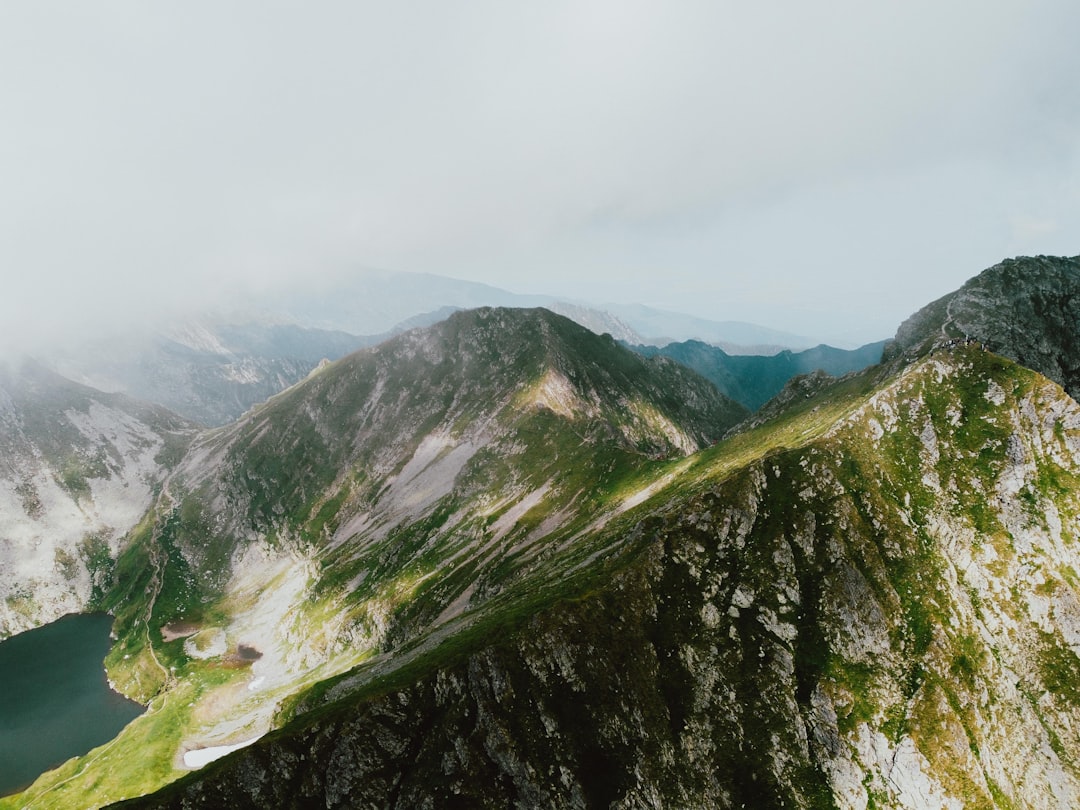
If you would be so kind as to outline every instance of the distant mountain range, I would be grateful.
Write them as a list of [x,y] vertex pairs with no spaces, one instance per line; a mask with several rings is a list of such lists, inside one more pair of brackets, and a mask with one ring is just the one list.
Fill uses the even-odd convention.
[[243,308],[162,325],[157,332],[84,340],[38,359],[64,376],[104,391],[118,392],[159,404],[205,425],[223,425],[276,393],[304,379],[322,360],[336,360],[351,352],[412,328],[429,326],[462,309],[480,306],[543,307],[565,316],[598,334],[606,333],[629,344],[663,343],[692,337],[717,342],[733,354],[777,354],[786,346],[804,345],[805,339],[750,324],[714,322],[642,306],[598,308],[546,296],[514,294],[491,286],[425,274],[360,271],[335,285],[305,287],[290,297],[270,295],[246,302]]
[[43,360],[58,373],[92,387],[156,403],[204,425],[221,425],[233,420],[253,406],[303,379],[323,360],[335,360],[355,350],[379,342],[380,336],[360,337],[343,332],[307,328],[291,324],[256,322],[235,322],[207,318],[167,326],[160,332],[93,341],[55,353]]
[[799,352],[785,350],[773,355],[730,355],[721,348],[698,341],[689,341],[681,343],[670,343],[663,347],[645,346],[631,346],[634,350],[646,356],[663,356],[668,357],[692,369],[711,381],[723,393],[754,412],[779,393],[793,377],[820,370],[836,377],[857,371],[880,362],[886,341],[866,345],[854,350],[842,350],[823,345]]
[[734,355],[770,355],[786,349],[796,350],[811,348],[819,342],[809,338],[741,321],[714,321],[642,305],[607,304],[602,308],[616,315],[641,335],[646,337],[645,343],[661,346],[676,342],[694,341],[715,345]]
[[629,342],[655,344],[694,339],[725,346],[731,353],[741,353],[740,347],[767,353],[786,348],[808,348],[820,342],[748,323],[727,321],[720,322],[658,309],[641,304],[597,304],[547,295],[513,293],[493,286],[434,275],[361,269],[335,281],[322,281],[253,303],[258,311],[273,313],[307,327],[363,334],[386,333],[415,315],[449,308],[464,309],[486,306],[523,308],[544,307],[564,315],[599,333],[606,332]]

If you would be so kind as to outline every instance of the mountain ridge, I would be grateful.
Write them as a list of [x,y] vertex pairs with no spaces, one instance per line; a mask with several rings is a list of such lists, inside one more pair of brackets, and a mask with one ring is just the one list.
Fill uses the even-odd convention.
[[[527,581],[557,584],[589,559],[588,545],[572,536],[631,507],[641,475],[711,444],[747,413],[698,375],[667,359],[648,360],[547,310],[482,309],[460,312],[432,327],[417,329],[329,364],[230,425],[203,433],[164,483],[160,496],[117,560],[112,587],[96,605],[115,614],[118,640],[107,662],[111,679],[120,689],[156,706],[113,743],[110,756],[148,763],[138,774],[117,765],[121,780],[152,779],[143,791],[167,781],[160,768],[188,749],[229,743],[272,729],[279,707],[303,690],[369,660],[399,659],[422,637],[464,629]],[[49,796],[62,803],[80,781],[76,779]],[[152,743],[133,744],[150,727],[156,728]]]
[[925,306],[901,324],[894,339],[885,352],[885,360],[927,352],[938,346],[969,339],[985,344],[997,352],[1041,373],[1062,385],[1075,399],[1080,393],[1080,331],[1075,327],[1080,320],[1080,258],[1037,256],[1007,259],[975,276],[955,291]]
[[82,336],[57,336],[53,345],[31,353],[60,374],[104,391],[124,392],[136,398],[155,402],[209,427],[226,424],[266,398],[304,378],[322,359],[334,360],[416,326],[428,326],[460,309],[482,306],[544,307],[566,316],[597,333],[607,333],[630,344],[668,341],[652,327],[662,323],[665,336],[709,338],[736,354],[775,353],[791,343],[810,343],[785,333],[741,322],[717,322],[639,305],[616,307],[625,317],[597,305],[546,295],[517,294],[486,285],[434,275],[368,271],[360,271],[331,280],[325,279],[294,290],[257,293],[243,306],[191,314],[150,327],[115,331],[109,337],[88,341]]
[[[117,613],[119,641],[108,662],[111,678],[155,707],[87,765],[69,764],[15,799],[46,807],[142,793],[181,776],[174,766],[132,778],[131,762],[160,763],[194,747],[251,743],[221,760],[125,807],[403,806],[790,806],[810,808],[1061,807],[1080,801],[1080,656],[1080,405],[1049,378],[950,331],[961,306],[942,305],[902,328],[885,363],[840,377],[796,377],[758,416],[714,444],[715,431],[737,414],[703,380],[668,361],[648,362],[550,313],[480,310],[332,364],[230,425],[200,437],[128,544],[104,604]],[[1017,289],[999,288],[989,273],[978,310],[990,325],[1001,311],[1046,313],[1029,331],[1054,335],[1068,309],[1016,306]],[[1047,368],[1069,343],[1045,341]],[[164,631],[187,622],[193,635],[170,640]],[[245,644],[262,656],[246,663],[236,658]]]
[[[1080,787],[1064,725],[1075,710],[1068,692],[1048,703],[1034,700],[1072,659],[1057,658],[1053,640],[1078,632],[1069,569],[1078,552],[1049,515],[1077,515],[1076,491],[1044,488],[1037,471],[1045,462],[1072,476],[1080,467],[1080,407],[1051,382],[975,348],[923,359],[882,387],[869,374],[846,382],[849,393],[827,417],[808,407],[792,428],[762,425],[759,438],[802,437],[744,465],[716,466],[732,444],[711,449],[683,472],[684,477],[602,530],[614,547],[603,570],[535,612],[508,638],[479,636],[458,653],[429,649],[430,665],[379,685],[361,680],[325,704],[316,697],[288,728],[150,798],[123,807],[177,807],[226,800],[239,807],[296,806],[315,800],[339,807],[387,798],[402,806],[463,801],[474,806],[608,806],[696,806],[915,807],[1007,806],[1010,801],[1051,808],[1080,797]],[[1008,419],[1028,427],[1029,445],[986,455],[987,442],[1008,434]],[[1011,497],[983,514],[968,510],[986,490],[1029,493],[1036,507]],[[1005,646],[1012,625],[1029,628],[1037,644]],[[998,577],[1019,587],[1026,599],[1002,599]],[[954,401],[971,410],[967,424],[950,417]],[[951,494],[949,477],[980,470]],[[993,416],[1000,426],[984,435],[982,415]],[[401,772],[401,755],[417,765]]]

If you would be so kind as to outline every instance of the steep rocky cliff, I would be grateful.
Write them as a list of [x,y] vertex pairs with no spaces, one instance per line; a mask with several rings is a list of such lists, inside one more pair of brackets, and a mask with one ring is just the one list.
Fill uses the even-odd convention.
[[986,270],[966,283],[958,290],[924,307],[901,325],[893,343],[886,349],[886,360],[905,354],[910,356],[959,339],[970,338],[984,343],[994,351],[1040,372],[1062,385],[1073,398],[1080,393],[1080,258],[1038,256],[1008,259]]
[[112,563],[124,535],[143,517],[169,465],[177,462],[194,433],[194,426],[165,410],[73,383],[29,362],[0,372],[0,638],[86,608],[110,583]]

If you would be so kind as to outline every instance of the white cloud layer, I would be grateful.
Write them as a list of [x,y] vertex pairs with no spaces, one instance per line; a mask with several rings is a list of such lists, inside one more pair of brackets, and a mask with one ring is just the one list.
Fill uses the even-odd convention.
[[339,273],[360,265],[457,275],[514,289],[658,304],[717,319],[736,318],[821,336],[882,337],[912,310],[1008,254],[1080,252],[1080,48],[1080,5],[1063,0],[867,3],[861,0],[730,2],[344,2],[35,2],[0,4],[0,338],[10,344],[59,330],[158,317],[162,312],[315,274]]

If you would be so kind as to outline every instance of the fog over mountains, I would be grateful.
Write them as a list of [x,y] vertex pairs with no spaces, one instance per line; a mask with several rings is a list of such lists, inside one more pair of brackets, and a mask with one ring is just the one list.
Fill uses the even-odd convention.
[[157,328],[125,331],[109,336],[60,336],[54,344],[33,352],[38,360],[66,377],[108,392],[120,392],[161,405],[205,425],[221,425],[236,418],[252,406],[302,379],[323,360],[333,360],[410,328],[431,325],[458,310],[481,306],[545,307],[566,316],[598,334],[607,333],[630,344],[663,344],[676,340],[706,340],[736,354],[769,354],[810,345],[810,340],[767,328],[736,322],[714,322],[640,306],[604,308],[545,296],[517,295],[491,286],[425,274],[361,271],[332,286],[324,281],[282,294],[271,294],[245,301],[245,305],[163,321]]

